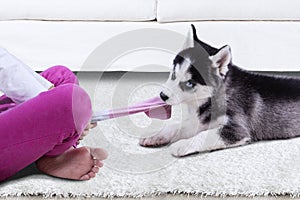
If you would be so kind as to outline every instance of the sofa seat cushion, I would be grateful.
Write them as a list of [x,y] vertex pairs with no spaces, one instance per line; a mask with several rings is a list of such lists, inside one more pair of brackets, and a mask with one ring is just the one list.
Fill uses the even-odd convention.
[[178,0],[158,0],[157,11],[157,18],[159,22],[187,21],[206,20],[300,20],[300,14],[299,10],[300,6],[300,1],[298,0],[227,0],[184,0],[186,1]]
[[156,0],[91,0],[25,0],[2,0],[0,3],[0,20],[30,19],[37,20],[83,20],[118,21],[146,21],[156,19]]

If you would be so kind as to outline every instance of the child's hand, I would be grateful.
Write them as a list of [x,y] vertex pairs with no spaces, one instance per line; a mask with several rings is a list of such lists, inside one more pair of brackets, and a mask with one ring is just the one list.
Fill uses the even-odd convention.
[[88,135],[90,129],[91,129],[97,126],[97,122],[92,122],[94,123],[89,123],[84,130],[79,139],[77,142],[78,145],[80,142],[80,140],[84,140],[82,139],[87,135]]

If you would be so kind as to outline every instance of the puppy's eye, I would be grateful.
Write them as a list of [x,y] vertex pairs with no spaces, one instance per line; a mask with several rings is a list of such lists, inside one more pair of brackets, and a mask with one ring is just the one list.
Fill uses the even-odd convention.
[[191,90],[195,87],[196,83],[194,80],[190,79],[190,80],[182,82],[179,83],[179,87],[180,87],[182,91],[193,91]]
[[190,80],[186,82],[186,86],[189,88],[195,87],[193,86],[195,85],[194,82],[192,80]]

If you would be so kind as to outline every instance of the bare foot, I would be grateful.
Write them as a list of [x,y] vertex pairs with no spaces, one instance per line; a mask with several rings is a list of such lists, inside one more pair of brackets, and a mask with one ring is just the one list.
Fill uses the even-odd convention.
[[101,161],[107,158],[107,152],[104,150],[99,148],[81,147],[76,149],[73,148],[68,150],[62,154],[56,157],[47,157],[45,156],[39,159],[36,163],[38,169],[44,173],[52,176],[69,179],[80,180],[88,180],[95,177],[99,170],[99,168],[103,166],[103,164]]

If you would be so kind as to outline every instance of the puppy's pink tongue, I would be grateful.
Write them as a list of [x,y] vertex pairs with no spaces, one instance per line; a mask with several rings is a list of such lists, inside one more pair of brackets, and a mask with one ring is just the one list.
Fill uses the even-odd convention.
[[165,119],[169,119],[171,117],[172,107],[172,106],[167,104],[163,101],[162,101],[160,97],[156,97],[142,102],[142,104],[148,104],[149,106],[149,110],[144,111],[147,116],[151,118],[155,118],[165,120]]

